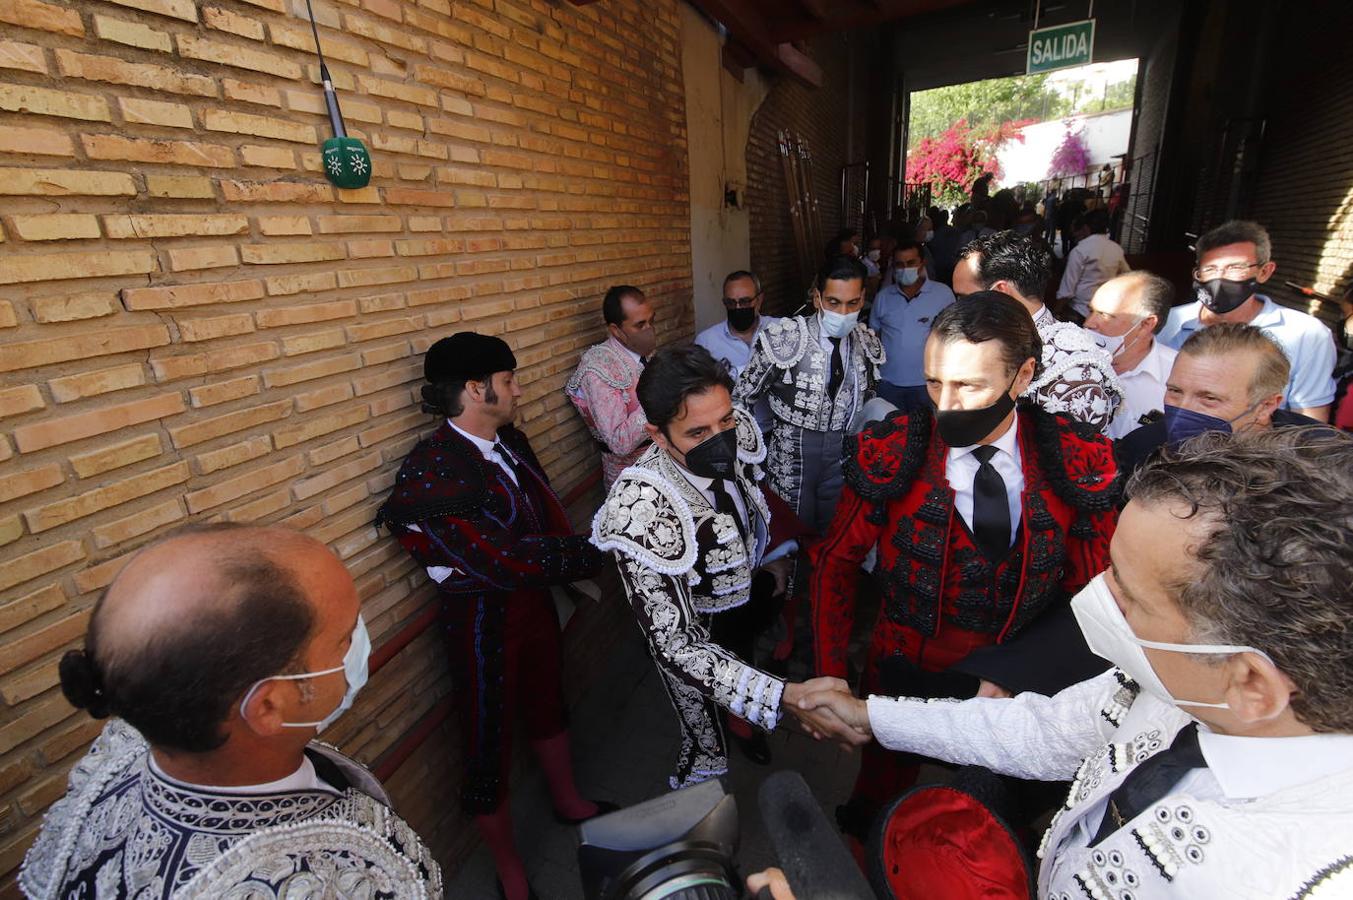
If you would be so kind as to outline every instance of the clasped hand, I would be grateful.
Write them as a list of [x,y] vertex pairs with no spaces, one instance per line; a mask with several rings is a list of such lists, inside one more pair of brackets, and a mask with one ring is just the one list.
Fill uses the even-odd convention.
[[802,683],[790,683],[786,685],[782,699],[783,706],[791,712],[805,730],[819,740],[830,739],[849,747],[867,744],[872,738],[866,703],[853,696],[846,681],[833,677],[817,677]]

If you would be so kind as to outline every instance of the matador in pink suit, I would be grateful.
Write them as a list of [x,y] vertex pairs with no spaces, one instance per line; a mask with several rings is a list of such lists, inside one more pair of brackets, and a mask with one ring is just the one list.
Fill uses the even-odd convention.
[[578,411],[601,450],[604,486],[607,490],[622,471],[636,461],[651,440],[644,428],[647,421],[636,395],[636,385],[647,359],[657,349],[653,307],[638,288],[626,284],[609,289],[603,300],[602,311],[609,336],[606,341],[588,348],[582,355],[577,369],[566,384],[565,393]]

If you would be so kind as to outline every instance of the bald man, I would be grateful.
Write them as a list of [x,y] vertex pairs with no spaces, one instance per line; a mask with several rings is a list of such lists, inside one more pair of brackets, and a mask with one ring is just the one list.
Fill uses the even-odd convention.
[[184,530],[151,545],[132,558],[95,606],[83,650],[69,650],[60,665],[62,691],[73,705],[109,722],[87,756],[72,770],[66,796],[51,807],[20,872],[20,886],[29,898],[262,896],[300,890],[310,896],[441,896],[441,870],[417,835],[389,809],[389,797],[370,773],[337,751],[311,741],[347,708],[366,679],[370,646],[353,582],[344,566],[325,545],[289,529],[215,525]]

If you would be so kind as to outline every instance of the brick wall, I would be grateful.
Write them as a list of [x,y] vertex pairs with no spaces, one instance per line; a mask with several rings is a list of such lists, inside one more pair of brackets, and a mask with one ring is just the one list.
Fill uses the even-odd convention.
[[[784,175],[777,140],[777,132],[785,128],[805,138],[812,155],[814,187],[821,218],[822,245],[841,228],[839,203],[841,166],[846,162],[848,135],[855,129],[855,155],[863,159],[864,112],[859,87],[865,80],[857,79],[858,116],[850,119],[851,65],[865,62],[854,52],[861,40],[847,34],[832,34],[816,39],[808,52],[823,70],[823,85],[813,89],[785,76],[777,80],[753,117],[746,149],[748,183],[745,200],[750,214],[750,257],[752,270],[759,275],[766,293],[766,313],[789,314],[803,302],[807,281],[801,279]],[[811,247],[814,270],[821,262],[823,246]]]
[[[0,5],[0,531],[0,875],[12,870],[98,724],[68,707],[57,686],[57,658],[80,640],[93,602],[135,548],[188,520],[283,522],[329,543],[354,573],[377,647],[430,604],[425,578],[371,522],[401,458],[431,423],[414,402],[424,348],[435,338],[466,327],[504,335],[516,350],[525,393],[521,422],[561,491],[583,482],[597,466],[591,444],[559,390],[583,347],[601,338],[599,295],[618,280],[641,284],[658,303],[664,340],[689,334],[691,320],[687,160],[676,2],[609,1],[583,7],[540,0],[319,0],[314,6],[350,130],[370,145],[376,176],[365,190],[334,190],[319,173],[318,142],[329,135],[303,4],[291,0],[4,0]],[[374,762],[451,690],[434,630],[418,638],[383,669],[328,737]],[[455,743],[443,725],[393,780],[397,800],[448,862],[466,840],[455,805]]]

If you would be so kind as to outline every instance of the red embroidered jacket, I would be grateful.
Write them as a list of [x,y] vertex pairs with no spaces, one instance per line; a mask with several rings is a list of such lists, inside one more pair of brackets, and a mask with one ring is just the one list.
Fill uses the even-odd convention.
[[[1085,425],[1031,406],[1020,406],[1018,439],[1025,478],[1019,536],[1007,557],[994,567],[977,547],[954,507],[954,492],[944,476],[948,449],[933,428],[933,414],[895,414],[848,440],[843,465],[845,484],[837,513],[827,535],[808,552],[813,565],[810,593],[813,606],[817,674],[845,677],[847,645],[854,622],[856,583],[862,560],[878,544],[877,578],[883,602],[870,656],[900,651],[929,671],[947,667],[977,647],[1007,641],[1049,607],[1066,601],[1109,564],[1108,548],[1116,520],[1119,483],[1110,442]],[[927,647],[928,661],[916,658],[921,646]]]

